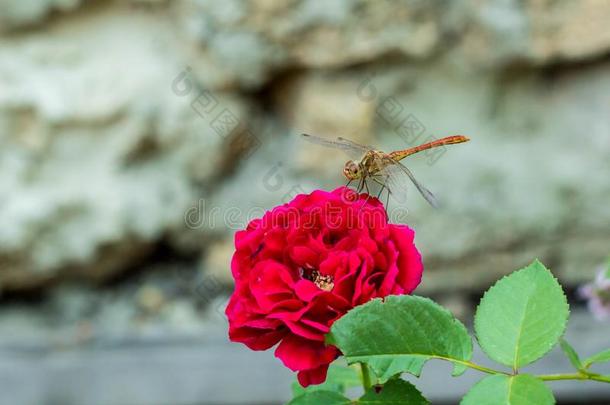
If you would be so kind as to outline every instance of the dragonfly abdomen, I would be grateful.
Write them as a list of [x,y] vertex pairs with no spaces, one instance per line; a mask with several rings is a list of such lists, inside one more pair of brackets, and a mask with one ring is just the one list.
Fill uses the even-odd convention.
[[389,156],[395,160],[401,160],[410,155],[426,150],[433,148],[451,144],[463,143],[469,141],[468,137],[460,135],[446,137],[436,140],[414,147],[389,153]]

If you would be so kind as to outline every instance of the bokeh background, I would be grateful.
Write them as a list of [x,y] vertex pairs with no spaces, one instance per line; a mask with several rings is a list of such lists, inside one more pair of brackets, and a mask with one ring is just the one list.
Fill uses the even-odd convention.
[[[279,404],[289,399],[292,376],[271,353],[255,353],[227,341],[223,308],[232,288],[229,267],[233,233],[254,217],[298,193],[342,185],[341,168],[347,157],[301,141],[301,131],[328,137],[343,136],[390,151],[453,134],[470,135],[472,142],[412,157],[408,166],[440,199],[443,208],[434,211],[412,189],[407,205],[392,210],[393,220],[412,225],[427,271],[418,293],[433,297],[468,322],[481,293],[500,277],[539,257],[565,285],[574,312],[567,335],[585,356],[609,345],[610,324],[593,320],[574,290],[589,281],[610,252],[610,2],[606,0],[408,0],[402,1],[324,0],[173,0],[86,1],[76,0],[0,0],[0,404]],[[432,364],[418,384],[434,403],[456,403],[479,374],[450,379],[447,366]],[[561,403],[610,403],[610,388],[596,384],[567,382],[552,385]],[[570,370],[557,349],[539,368],[548,373]]]

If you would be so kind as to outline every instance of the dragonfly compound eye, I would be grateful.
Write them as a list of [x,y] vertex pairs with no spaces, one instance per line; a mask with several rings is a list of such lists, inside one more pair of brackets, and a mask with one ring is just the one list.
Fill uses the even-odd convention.
[[344,173],[347,178],[350,179],[356,179],[359,174],[360,169],[358,165],[355,162],[351,161],[347,161],[344,168]]

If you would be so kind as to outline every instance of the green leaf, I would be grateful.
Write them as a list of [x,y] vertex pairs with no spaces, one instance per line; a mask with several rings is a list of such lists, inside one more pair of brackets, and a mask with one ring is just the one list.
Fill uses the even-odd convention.
[[403,405],[407,404],[412,405],[425,405],[429,403],[417,389],[414,385],[406,381],[398,379],[393,379],[383,386],[379,392],[374,388],[368,389],[365,394],[355,403],[359,405],[371,405],[375,404],[394,405]]
[[575,350],[563,337],[560,341],[560,345],[562,350],[571,363],[577,370],[580,370],[584,367],[578,355]]
[[352,404],[352,401],[341,394],[336,392],[330,391],[318,390],[305,393],[292,399],[287,405],[318,405],[322,404],[329,405],[348,405]]
[[345,393],[346,388],[361,386],[362,382],[361,376],[359,368],[344,366],[337,364],[331,364],[328,371],[327,377],[324,383],[316,385],[311,385],[305,388],[300,385],[297,380],[293,382],[292,387],[293,396],[296,397],[306,392],[319,391],[331,391],[341,393]]
[[503,278],[487,291],[478,306],[475,318],[475,329],[478,342],[487,355],[495,361],[511,367],[515,370],[538,359],[551,350],[565,330],[569,312],[567,300],[560,285],[550,272],[537,260],[530,265]]
[[396,379],[390,381],[382,387],[368,389],[360,399],[352,401],[341,394],[335,392],[319,390],[304,393],[292,400],[288,405],[377,405],[425,405],[429,403],[416,388],[410,383],[403,380]]
[[466,369],[462,362],[469,361],[472,355],[472,341],[464,325],[454,318],[451,313],[429,299],[416,296],[401,295],[403,296],[387,296],[385,300],[377,299],[356,307],[334,323],[327,337],[328,342],[338,347],[344,355],[348,363],[363,362],[369,365],[379,379],[379,383],[384,383],[397,374],[408,372],[418,376],[425,362],[432,358],[446,359],[455,362],[454,375],[460,374]]
[[502,375],[494,375],[485,378],[472,387],[460,403],[462,405],[549,405],[555,404],[555,400],[551,391],[541,380],[530,375],[524,374],[514,376]]
[[584,360],[583,364],[585,368],[589,368],[593,363],[601,363],[610,361],[610,349],[607,349],[588,358]]

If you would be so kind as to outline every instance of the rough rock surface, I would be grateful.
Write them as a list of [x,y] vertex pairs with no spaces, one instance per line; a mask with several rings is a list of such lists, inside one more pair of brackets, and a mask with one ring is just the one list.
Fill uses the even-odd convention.
[[445,209],[434,213],[412,192],[408,211],[396,207],[391,215],[414,226],[429,269],[424,289],[479,288],[538,255],[571,284],[585,280],[610,249],[610,192],[610,128],[607,117],[610,100],[610,5],[606,0],[560,1],[336,1],[170,1],[88,2],[51,0],[27,2],[0,0],[0,38],[0,290],[33,288],[75,277],[101,281],[145,262],[162,242],[173,251],[202,258],[200,265],[222,280],[232,232],[256,214],[298,192],[341,184],[339,167],[347,158],[298,141],[296,134],[305,131],[329,136],[342,135],[390,149],[457,132],[470,135],[474,140],[444,153],[413,158],[413,170],[442,200]]
[[189,77],[179,80],[185,68],[175,54],[173,34],[164,24],[162,16],[119,13],[109,9],[56,23],[46,29],[0,40],[0,205],[0,286],[10,288],[37,284],[65,273],[97,279],[122,270],[149,253],[151,245],[176,228],[185,233],[184,213],[197,197],[197,188],[219,175],[232,132],[212,125],[213,117],[224,108],[237,119],[243,119],[248,109],[247,100],[233,94],[213,93],[217,107],[212,112]]
[[7,31],[19,28],[30,27],[42,22],[54,12],[68,12],[77,8],[80,4],[82,0],[47,0],[33,1],[11,0],[0,0],[0,31]]
[[428,61],[447,51],[456,51],[462,64],[478,69],[498,69],[513,64],[545,65],[563,61],[593,60],[610,52],[610,30],[606,22],[610,12],[610,5],[606,0],[562,1],[546,0],[509,1],[497,0],[464,0],[452,1],[432,0],[372,1],[311,0],[278,2],[263,0],[247,2],[218,0],[202,2],[180,2],[183,19],[181,25],[188,27],[187,36],[199,46],[199,69],[201,80],[211,86],[249,87],[262,85],[279,70],[307,68],[344,68],[358,64],[371,63],[389,56],[400,56],[412,61]]

